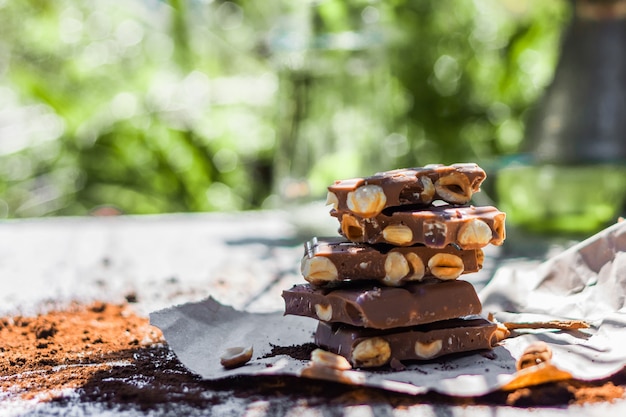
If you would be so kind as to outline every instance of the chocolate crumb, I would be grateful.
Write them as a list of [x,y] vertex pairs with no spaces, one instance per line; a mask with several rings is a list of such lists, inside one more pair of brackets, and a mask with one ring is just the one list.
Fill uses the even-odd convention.
[[262,358],[266,358],[273,357],[280,355],[285,355],[289,356],[294,359],[299,360],[310,360],[311,352],[319,347],[313,343],[307,343],[302,345],[280,346],[269,344],[272,348],[271,352],[263,356]]

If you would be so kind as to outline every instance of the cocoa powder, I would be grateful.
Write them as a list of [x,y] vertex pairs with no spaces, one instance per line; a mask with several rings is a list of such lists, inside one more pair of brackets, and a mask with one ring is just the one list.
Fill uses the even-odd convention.
[[[478,398],[461,399],[432,394],[410,396],[378,390],[326,383],[291,377],[257,377],[233,378],[217,381],[206,381],[187,371],[167,346],[159,330],[149,324],[148,318],[135,314],[130,304],[121,305],[97,303],[87,306],[78,304],[34,317],[0,317],[0,402],[25,400],[60,405],[77,401],[82,404],[97,404],[101,407],[113,408],[128,407],[141,410],[168,407],[176,416],[176,407],[206,408],[238,399],[248,403],[261,399],[276,403],[294,404],[306,399],[308,404],[344,406],[367,398],[369,402],[381,402],[397,407],[427,403],[531,406],[581,404],[612,401],[623,398],[626,379],[624,371],[607,380],[590,383],[573,381],[550,384],[508,392],[497,392]],[[272,354],[290,354],[299,358],[308,355],[315,346],[308,344],[301,346],[273,346]]]

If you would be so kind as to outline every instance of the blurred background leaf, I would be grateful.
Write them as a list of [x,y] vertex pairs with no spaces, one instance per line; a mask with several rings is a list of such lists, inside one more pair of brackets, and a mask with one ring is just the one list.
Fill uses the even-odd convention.
[[123,2],[0,0],[0,218],[57,215],[83,215],[108,204],[132,214],[273,208],[283,202],[324,198],[326,186],[336,179],[363,175],[404,166],[473,161],[487,167],[520,150],[526,112],[550,81],[557,58],[559,38],[572,13],[566,0],[505,0],[459,1],[401,0],[307,1],[131,0]]

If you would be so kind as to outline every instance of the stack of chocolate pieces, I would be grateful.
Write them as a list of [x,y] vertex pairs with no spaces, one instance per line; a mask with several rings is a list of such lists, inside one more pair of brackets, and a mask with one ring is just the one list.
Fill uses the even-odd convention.
[[310,317],[319,320],[314,342],[323,349],[342,355],[356,367],[374,367],[400,364],[404,361],[426,360],[449,354],[491,348],[497,341],[497,325],[479,316],[482,307],[473,285],[457,278],[464,274],[480,271],[483,259],[482,248],[489,244],[501,245],[505,237],[505,214],[492,206],[475,207],[469,204],[473,194],[479,191],[486,174],[477,164],[455,164],[450,166],[436,165],[383,172],[370,177],[337,181],[329,187],[328,202],[334,206],[330,213],[340,221],[340,236],[331,238],[315,238],[306,243],[301,268],[306,284],[297,285],[283,292],[286,314]]

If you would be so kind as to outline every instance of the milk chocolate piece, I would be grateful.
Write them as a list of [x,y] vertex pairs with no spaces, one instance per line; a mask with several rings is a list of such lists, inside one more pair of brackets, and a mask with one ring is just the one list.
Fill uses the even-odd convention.
[[495,334],[497,324],[481,318],[458,318],[414,327],[385,330],[368,329],[345,325],[319,322],[315,336],[315,343],[322,348],[345,357],[356,367],[375,367],[385,365],[393,359],[400,361],[427,360],[450,354],[485,349],[490,349],[498,343]]
[[[470,273],[479,271],[481,267],[480,261],[483,257],[482,249],[460,250],[452,246],[439,249],[422,246],[395,247],[390,245],[373,245],[352,242],[340,237],[338,238],[315,238],[305,243],[305,252],[301,264],[301,271],[305,279],[316,286],[338,281],[351,280],[377,280],[385,285],[397,286],[412,281],[419,281],[426,277],[432,276],[442,279],[455,279],[463,273]],[[446,261],[446,256],[448,262],[455,261],[460,265],[454,271],[450,267],[443,270],[436,268]]]
[[469,202],[473,194],[480,191],[480,187],[486,176],[484,170],[474,163],[464,163],[447,166],[438,164],[429,165],[422,167],[399,169],[378,173],[370,177],[338,180],[332,185],[328,187],[329,195],[329,202],[335,204],[335,210],[341,213],[350,212],[362,217],[373,217],[379,214],[384,208],[405,205],[419,205],[426,206],[435,200],[442,200],[452,204],[465,204]]
[[364,282],[345,284],[333,289],[317,288],[307,284],[296,285],[282,293],[285,303],[285,314],[304,316],[328,322],[339,322],[356,326],[380,329],[386,329],[412,326],[466,316],[479,314],[482,308],[474,287],[470,283],[460,280],[446,281],[429,280],[421,283],[411,283],[401,287],[374,286]]
[[341,224],[340,233],[349,240],[356,242],[366,242],[371,244],[382,243],[404,246],[420,244],[435,248],[442,248],[452,243],[463,249],[475,249],[484,247],[488,244],[501,245],[505,238],[505,214],[492,206],[475,207],[471,206],[455,206],[445,205],[423,209],[415,209],[411,207],[404,207],[386,210],[379,215],[372,218],[364,218],[332,210],[330,214],[338,218]]

